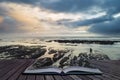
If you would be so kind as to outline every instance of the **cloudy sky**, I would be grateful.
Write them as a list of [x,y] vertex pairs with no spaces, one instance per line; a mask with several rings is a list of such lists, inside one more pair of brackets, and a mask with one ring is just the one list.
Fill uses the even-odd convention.
[[115,36],[120,34],[120,0],[0,0],[0,35],[20,35],[39,36],[49,36],[53,35],[56,36],[61,35],[61,36],[65,35],[78,36],[91,36],[106,35],[110,35]]

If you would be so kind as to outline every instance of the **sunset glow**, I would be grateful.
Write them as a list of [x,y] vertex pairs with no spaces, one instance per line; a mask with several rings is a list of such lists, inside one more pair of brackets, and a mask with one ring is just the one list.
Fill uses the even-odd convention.
[[[119,13],[112,14],[109,16],[107,15],[108,13],[105,9],[98,5],[92,4],[88,7],[87,6],[81,6],[80,9],[76,7],[78,6],[76,2],[76,6],[73,6],[70,10],[65,8],[70,8],[68,7],[64,8],[57,5],[57,2],[63,3],[59,0],[50,0],[47,2],[42,0],[37,2],[36,3],[32,2],[30,4],[28,3],[20,2],[20,4],[18,0],[18,2],[11,1],[5,2],[7,1],[2,1],[0,4],[0,11],[1,9],[0,16],[0,24],[1,30],[0,32],[4,34],[15,34],[19,32],[20,34],[24,33],[27,37],[27,34],[32,34],[32,36],[37,35],[59,35],[77,35],[82,36],[83,34],[87,36],[89,36],[89,34],[96,35],[100,34],[99,35],[111,33],[111,34],[114,33],[114,30],[118,30],[117,27],[114,29],[112,29],[112,26],[114,26],[114,22],[117,23],[115,21],[119,20]],[[102,27],[105,25],[109,28],[109,24],[104,24],[106,23],[104,22],[109,22],[111,21],[112,23],[110,28],[102,29],[105,27]],[[49,6],[52,8],[47,7],[47,5],[49,5],[52,4],[56,5],[56,7]],[[83,10],[82,11],[82,7],[84,8],[85,7],[87,9]],[[99,30],[99,26],[100,26],[103,25],[101,28]],[[74,4],[70,3],[68,6],[71,4],[72,5]],[[98,0],[98,2],[102,4],[102,2],[99,2]],[[65,6],[64,4],[63,6]],[[72,34],[71,32],[72,30]],[[88,9],[89,8],[91,9]],[[68,10],[70,11],[67,11]],[[75,10],[77,11],[74,11]],[[107,31],[104,31],[105,30]],[[109,32],[110,31],[112,32]],[[105,33],[106,32],[108,33]]]

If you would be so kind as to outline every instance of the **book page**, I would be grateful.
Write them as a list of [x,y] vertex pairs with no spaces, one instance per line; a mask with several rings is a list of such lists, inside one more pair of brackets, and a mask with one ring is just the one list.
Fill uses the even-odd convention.
[[43,74],[52,73],[57,73],[55,74],[59,73],[59,75],[62,71],[62,69],[53,67],[49,67],[45,68],[35,69],[27,69],[23,72],[25,73],[29,73],[34,74],[35,73],[36,74],[40,74],[45,73]]
[[91,73],[102,73],[99,69],[91,68],[84,67],[76,66],[70,66],[72,67],[65,68],[63,71],[64,73],[73,72],[71,71],[76,72],[85,72],[88,73],[86,72]]

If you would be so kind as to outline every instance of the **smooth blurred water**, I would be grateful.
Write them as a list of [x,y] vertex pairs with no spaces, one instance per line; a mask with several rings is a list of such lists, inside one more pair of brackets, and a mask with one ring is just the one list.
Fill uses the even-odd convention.
[[115,60],[116,60],[120,59],[120,49],[119,51],[120,47],[120,43],[117,43],[113,45],[108,45],[92,44],[74,44],[66,43],[68,44],[63,43],[51,42],[46,42],[46,40],[62,39],[67,39],[71,40],[73,39],[88,40],[112,40],[112,41],[116,40],[120,40],[119,38],[79,38],[71,37],[73,38],[67,37],[69,38],[65,37],[67,38],[59,38],[61,37],[56,38],[52,38],[46,37],[48,38],[25,38],[9,39],[2,39],[0,42],[0,46],[11,45],[21,45],[30,46],[34,46],[41,45],[46,46],[46,48],[62,49],[68,49],[73,50],[73,55],[79,55],[77,54],[86,52],[89,53],[89,49],[92,48],[94,53],[97,53],[104,54],[108,55],[110,59]]

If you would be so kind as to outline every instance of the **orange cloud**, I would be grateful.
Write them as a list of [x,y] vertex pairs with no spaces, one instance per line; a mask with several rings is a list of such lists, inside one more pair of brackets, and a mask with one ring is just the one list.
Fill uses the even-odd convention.
[[[16,20],[17,21],[21,23],[22,24],[24,25],[20,26],[20,29],[25,30],[32,33],[36,33],[40,34],[38,33],[43,34],[41,33],[48,34],[52,34],[52,33],[54,34],[60,32],[58,31],[63,31],[64,26],[63,28],[63,26],[54,25],[47,22],[52,22],[52,19],[53,18],[57,18],[56,16],[51,16],[52,17],[51,19],[50,16],[50,15],[46,12],[41,12],[40,9],[36,8],[33,8],[32,6],[32,8],[28,5],[23,5],[23,6],[12,3],[8,5],[9,7],[9,8],[13,9],[9,12],[9,16],[10,16]],[[47,20],[46,22],[42,21],[41,20],[41,19],[45,19]],[[53,33],[54,32],[56,33]]]
[[0,23],[2,23],[4,19],[1,15],[0,18]]
[[10,16],[16,20],[17,21],[21,23],[23,25],[19,27],[22,29],[30,32],[33,32],[37,30],[44,31],[44,28],[42,24],[39,20],[40,19],[36,19],[38,18],[33,15],[37,14],[33,12],[31,13],[30,11],[32,10],[29,10],[30,8],[26,6],[25,7],[20,5],[14,4],[9,4],[9,7],[13,9],[9,12],[9,16]]

